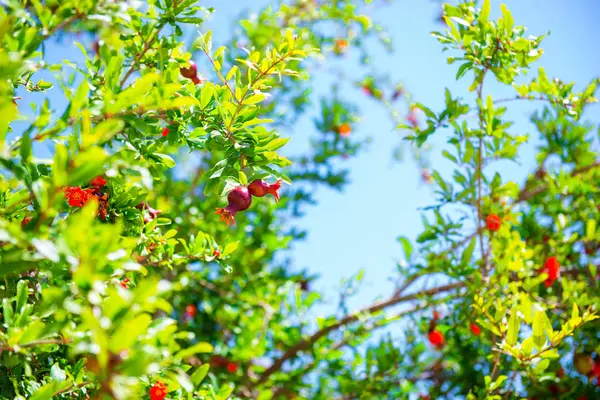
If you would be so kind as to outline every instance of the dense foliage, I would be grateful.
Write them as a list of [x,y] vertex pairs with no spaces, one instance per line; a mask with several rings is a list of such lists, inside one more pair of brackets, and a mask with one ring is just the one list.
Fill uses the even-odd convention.
[[[530,36],[503,4],[499,20],[490,19],[491,0],[443,6],[444,31],[432,33],[457,65],[456,79],[467,82],[472,99],[460,99],[445,89],[445,107],[438,111],[412,101],[401,85],[368,74],[347,79],[390,113],[419,164],[431,135],[447,135],[449,145],[440,151],[455,167],[450,171],[424,171],[423,179],[436,187],[436,202],[423,212],[424,229],[415,244],[400,236],[406,262],[398,268],[396,291],[357,311],[349,311],[313,321],[305,317],[319,301],[307,273],[291,273],[279,253],[306,234],[293,226],[305,206],[316,201],[310,190],[316,183],[342,189],[349,173],[334,160],[357,154],[365,143],[351,135],[359,111],[337,89],[317,103],[310,96],[312,65],[356,51],[367,69],[371,37],[389,46],[385,33],[351,0],[298,0],[282,2],[240,22],[241,33],[225,39],[231,44],[214,49],[212,34],[203,27],[203,18],[212,12],[190,0],[111,1],[107,0],[5,0],[0,13],[0,222],[0,399],[216,399],[239,398],[273,399],[532,398],[596,398],[600,384],[597,265],[600,255],[600,163],[597,128],[581,119],[587,105],[595,101],[597,79],[580,89],[530,68],[542,55],[542,36]],[[534,137],[513,131],[505,111],[525,101],[537,102],[540,110],[530,117],[537,128],[538,165],[524,185],[505,179],[494,164],[517,159],[521,145]],[[315,128],[321,133],[305,153],[291,160],[277,152],[288,142],[277,131],[318,106]],[[49,63],[46,46],[57,39],[80,40],[59,64]],[[498,99],[484,87],[492,79],[514,88],[515,97]],[[402,335],[373,337],[373,332],[402,320]],[[354,293],[362,278],[362,272],[345,283],[342,292]],[[194,43],[184,43],[183,34],[197,30]],[[197,64],[213,68],[209,76],[200,76]]]

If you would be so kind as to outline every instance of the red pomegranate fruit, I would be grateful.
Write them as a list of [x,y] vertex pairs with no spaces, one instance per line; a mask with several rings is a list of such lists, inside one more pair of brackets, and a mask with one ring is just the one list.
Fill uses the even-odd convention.
[[180,68],[180,72],[182,76],[191,80],[194,84],[198,84],[203,83],[204,79],[199,78],[197,74],[197,68],[196,64],[192,61],[188,61],[190,66],[186,68],[184,67]]
[[255,180],[248,185],[248,189],[251,195],[258,197],[262,197],[268,194],[272,194],[274,197],[276,202],[278,202],[280,197],[278,191],[280,189],[282,180],[280,178],[276,183],[272,184],[268,184],[265,180]]
[[251,195],[247,187],[243,186],[238,186],[229,192],[227,197],[228,201],[227,207],[223,208],[217,208],[216,213],[217,214],[221,215],[221,220],[225,221],[227,225],[232,223],[235,227],[235,221],[234,217],[237,212],[247,210],[251,206],[252,200]]

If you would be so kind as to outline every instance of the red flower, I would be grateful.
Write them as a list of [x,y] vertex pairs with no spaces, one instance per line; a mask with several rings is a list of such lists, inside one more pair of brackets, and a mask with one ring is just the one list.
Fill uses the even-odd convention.
[[186,317],[190,318],[194,318],[196,314],[197,310],[196,306],[191,304],[186,306],[185,313]]
[[475,323],[471,322],[469,327],[471,331],[475,336],[479,336],[481,333],[481,328],[477,325]]
[[90,185],[96,188],[100,188],[106,185],[108,182],[106,179],[101,176],[97,176],[97,177],[93,179],[90,183]]
[[73,207],[83,207],[87,202],[90,198],[93,191],[92,189],[86,189],[84,190],[79,187],[67,187],[65,190],[65,196],[67,200],[69,205]]
[[431,344],[437,348],[439,348],[443,347],[445,339],[443,333],[438,330],[431,330],[428,334],[428,339]]
[[494,214],[491,214],[487,216],[486,221],[486,225],[488,230],[492,232],[495,232],[499,230],[501,225],[502,220],[501,219],[498,215]]
[[213,257],[218,258],[221,254],[221,252],[220,251],[215,249],[213,252]]
[[165,127],[162,131],[162,137],[166,137],[169,133],[169,128]]
[[548,287],[552,286],[553,282],[558,279],[560,272],[560,264],[555,256],[550,256],[546,261],[542,270],[544,272],[548,274],[548,277],[545,282],[545,286]]
[[234,362],[229,362],[226,367],[227,371],[231,373],[235,373],[237,370],[237,364],[233,363]]
[[149,393],[150,397],[151,400],[163,400],[166,396],[168,392],[167,387],[163,382],[157,381],[150,389]]
[[29,222],[33,219],[30,217],[25,217],[21,222],[21,226],[24,227],[29,224]]
[[129,278],[125,278],[120,281],[120,285],[124,288],[127,289],[129,288],[129,284],[130,282]]
[[269,184],[263,180],[255,180],[248,185],[248,189],[251,195],[258,197],[262,197],[268,194],[272,194],[277,202],[279,201],[279,195],[278,190],[280,189],[282,180],[280,178],[275,184]]
[[348,41],[345,39],[337,39],[335,43],[335,50],[337,54],[344,52],[348,46]]
[[338,127],[337,129],[340,136],[344,137],[344,138],[349,136],[352,130],[349,124],[345,123]]

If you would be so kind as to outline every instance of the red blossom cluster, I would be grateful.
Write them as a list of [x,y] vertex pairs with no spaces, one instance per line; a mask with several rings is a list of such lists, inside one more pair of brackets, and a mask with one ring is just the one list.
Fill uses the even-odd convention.
[[168,393],[168,389],[166,385],[163,383],[159,381],[158,381],[150,388],[149,392],[150,400],[164,400]]
[[541,272],[544,272],[548,274],[548,278],[544,282],[547,288],[553,285],[554,281],[558,279],[560,274],[560,264],[555,256],[550,256],[546,261],[543,268],[542,268]]
[[108,213],[107,209],[108,205],[108,195],[100,190],[109,183],[104,177],[98,176],[90,181],[90,184],[88,188],[74,187],[67,187],[64,191],[65,197],[69,206],[81,208],[87,204],[92,198],[98,202],[98,214],[102,220],[105,220]]
[[486,221],[486,225],[487,229],[491,232],[495,232],[499,230],[501,226],[502,221],[500,217],[495,214],[491,214],[487,216]]

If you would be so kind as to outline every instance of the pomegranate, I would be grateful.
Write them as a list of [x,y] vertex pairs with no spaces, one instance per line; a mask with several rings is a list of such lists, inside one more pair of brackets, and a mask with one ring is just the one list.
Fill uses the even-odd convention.
[[280,197],[278,191],[281,186],[281,179],[273,184],[269,184],[263,180],[255,180],[248,185],[248,189],[251,195],[258,197],[262,197],[268,194],[272,194],[274,197],[276,202],[278,202]]
[[197,309],[195,305],[189,304],[191,305],[187,305],[185,309],[185,316],[189,318],[194,318],[197,312]]
[[182,76],[191,80],[194,84],[198,84],[202,83],[205,79],[202,79],[198,77],[197,72],[197,68],[196,64],[192,61],[188,61],[190,66],[186,68],[184,67],[180,68],[180,72]]
[[481,328],[477,325],[475,323],[471,322],[469,327],[471,331],[475,336],[479,336],[481,333]]
[[217,214],[221,215],[221,220],[225,221],[228,226],[231,222],[235,227],[235,221],[234,217],[237,212],[247,210],[251,206],[252,200],[251,195],[247,187],[243,186],[238,186],[229,192],[227,197],[228,201],[227,207],[223,208],[217,208],[216,213]]
[[586,375],[590,374],[594,370],[595,363],[593,359],[589,354],[583,353],[578,353],[574,355],[573,362],[576,371],[581,374]]
[[231,373],[235,373],[237,370],[237,364],[233,363],[234,362],[229,362],[226,367],[227,371]]
[[430,343],[438,349],[443,347],[445,339],[443,334],[441,331],[437,330],[431,330],[428,334],[428,339]]

